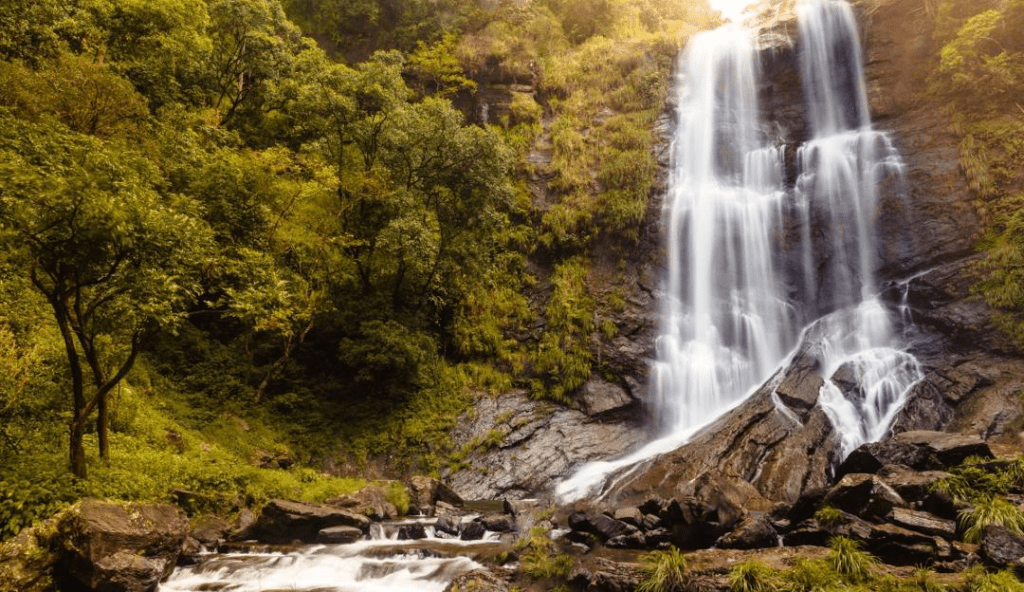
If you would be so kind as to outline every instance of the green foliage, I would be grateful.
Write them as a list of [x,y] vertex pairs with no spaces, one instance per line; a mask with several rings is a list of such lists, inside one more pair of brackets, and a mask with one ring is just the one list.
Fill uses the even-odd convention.
[[844,516],[842,512],[836,508],[827,505],[823,505],[815,512],[814,517],[822,526],[829,527],[841,524],[844,520]]
[[864,582],[871,577],[873,569],[877,562],[875,558],[863,550],[859,542],[844,536],[835,536],[829,540],[830,551],[828,561],[833,570],[846,581],[853,583]]
[[682,592],[688,590],[692,582],[688,562],[683,554],[677,548],[673,547],[665,551],[652,551],[642,557],[642,567],[643,575],[636,588],[637,592]]
[[748,560],[732,568],[729,573],[729,584],[732,592],[771,592],[778,589],[778,583],[772,570],[762,563],[755,560]]
[[974,497],[972,508],[961,511],[959,515],[959,526],[963,533],[963,539],[967,542],[978,542],[986,526],[996,524],[1005,527],[1011,532],[1019,536],[1024,536],[1024,515],[1017,505],[999,497],[991,496]]
[[1024,486],[1024,457],[1009,461],[995,461],[983,458],[969,457],[960,465],[952,469],[949,476],[935,482],[929,487],[947,494],[955,501],[971,503],[980,499],[1004,496],[1014,487]]
[[554,545],[547,530],[539,526],[535,526],[530,531],[528,537],[520,538],[517,542],[523,573],[531,577],[540,579],[563,578],[567,576],[572,566],[572,558],[566,554],[554,554]]
[[590,376],[591,368],[589,345],[590,334],[596,329],[594,319],[594,303],[587,291],[586,279],[587,267],[581,259],[573,259],[562,264],[552,273],[553,293],[545,313],[549,328],[540,341],[533,361],[535,373],[545,378],[545,390],[535,395],[544,395],[556,401],[567,402],[572,392],[581,387]]
[[965,589],[969,592],[1019,592],[1024,591],[1024,586],[1010,570],[1003,571],[996,573],[990,573],[981,568],[976,568],[969,571]]

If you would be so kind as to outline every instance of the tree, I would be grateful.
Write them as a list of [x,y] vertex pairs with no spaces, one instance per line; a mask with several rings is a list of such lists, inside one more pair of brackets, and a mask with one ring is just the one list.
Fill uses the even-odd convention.
[[130,372],[146,333],[175,323],[196,291],[193,269],[209,241],[209,233],[196,215],[194,205],[182,196],[160,194],[161,176],[142,157],[117,144],[109,144],[70,131],[56,123],[28,123],[0,114],[0,176],[7,181],[0,188],[0,234],[12,260],[47,302],[60,333],[71,377],[73,410],[69,428],[69,453],[72,472],[83,479],[87,474],[83,437],[91,414],[97,409],[100,455],[108,458],[106,403],[108,393]]

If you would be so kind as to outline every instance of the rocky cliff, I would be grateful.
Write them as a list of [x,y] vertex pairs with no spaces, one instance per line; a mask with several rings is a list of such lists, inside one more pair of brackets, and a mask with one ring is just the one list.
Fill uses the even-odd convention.
[[[1020,393],[1024,390],[1024,365],[1010,340],[995,327],[994,312],[972,293],[980,227],[960,165],[958,143],[940,99],[928,91],[930,77],[937,69],[941,46],[934,36],[934,17],[918,3],[907,0],[874,0],[857,3],[872,116],[877,129],[889,132],[904,162],[903,174],[891,176],[882,186],[876,220],[880,239],[879,278],[885,304],[909,321],[903,331],[925,374],[892,426],[891,434],[914,430],[940,430],[982,437],[996,449],[1022,446]],[[793,502],[806,490],[828,486],[841,459],[838,438],[817,400],[823,378],[810,356],[798,354],[748,400],[693,437],[689,445],[637,468],[603,497],[624,503],[656,491],[671,499],[686,482],[705,473],[723,474],[750,484],[767,500]],[[510,445],[470,458],[477,470],[456,473],[453,482],[471,496],[524,495],[543,492],[573,464],[602,456],[584,443],[607,440],[610,459],[640,440],[642,413],[638,406],[603,403],[588,418],[573,422],[578,431],[560,429],[566,419],[552,413],[550,425],[539,425],[535,433],[556,434],[573,445],[563,445],[549,438],[521,439],[523,454]],[[808,137],[797,61],[800,49],[792,21],[772,22],[762,54],[761,107],[786,150],[788,182],[794,182],[796,147]],[[618,355],[636,355],[620,365],[642,370],[653,349],[651,322]],[[508,456],[526,459],[517,470],[538,472],[509,486]],[[653,307],[653,300],[637,280],[637,301]],[[644,377],[635,371],[629,377],[642,397]],[[648,218],[656,219],[661,199],[652,199]],[[556,463],[538,450],[559,450]],[[647,253],[646,266],[651,269],[658,257]],[[494,426],[479,425],[481,435]]]

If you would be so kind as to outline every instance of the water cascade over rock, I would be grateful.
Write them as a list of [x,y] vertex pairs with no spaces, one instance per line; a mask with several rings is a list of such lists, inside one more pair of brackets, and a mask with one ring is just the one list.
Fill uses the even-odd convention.
[[[838,449],[822,462],[835,463],[862,443],[881,438],[922,372],[915,358],[901,349],[890,314],[879,298],[874,276],[878,263],[875,229],[879,183],[899,183],[903,165],[888,136],[872,128],[867,105],[856,25],[850,5],[839,0],[808,0],[798,5],[800,73],[805,96],[807,133],[798,147],[787,146],[758,104],[759,71],[762,55],[753,41],[753,32],[731,25],[694,37],[685,53],[678,80],[678,125],[672,149],[672,173],[666,207],[667,277],[662,290],[662,330],[652,371],[650,404],[662,437],[628,458],[586,466],[557,489],[566,500],[585,496],[603,483],[607,491],[629,478],[621,470],[692,439],[695,432],[758,392],[776,406],[777,435],[786,421],[800,425],[812,420],[809,409],[823,410],[837,437],[818,439]],[[760,476],[766,453],[759,460],[740,463],[751,479]]]

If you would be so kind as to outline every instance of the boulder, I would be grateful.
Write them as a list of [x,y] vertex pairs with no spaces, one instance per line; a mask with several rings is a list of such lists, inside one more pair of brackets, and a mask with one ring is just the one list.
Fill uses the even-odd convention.
[[207,515],[199,518],[191,527],[191,536],[204,546],[213,546],[218,544],[227,538],[228,534],[231,530],[231,524],[225,519],[217,516]]
[[906,503],[895,490],[887,485],[878,476],[866,474],[849,474],[842,478],[824,497],[823,503],[868,520],[882,520],[891,512],[894,507],[907,507]]
[[1024,538],[1017,536],[1001,525],[992,524],[987,526],[983,530],[978,552],[979,556],[989,565],[999,569],[1012,568],[1020,572],[1024,569]]
[[649,545],[645,535],[638,530],[637,530],[611,538],[605,544],[606,547],[613,549],[645,549]]
[[460,535],[460,539],[465,541],[480,540],[485,536],[486,529],[483,523],[474,520],[465,525]]
[[322,504],[275,499],[265,506],[254,527],[254,534],[257,540],[268,543],[290,543],[296,541],[307,543],[316,543],[320,530],[336,526],[347,526],[356,528],[365,533],[369,530],[371,520],[365,516]]
[[424,476],[412,476],[408,483],[411,504],[424,513],[428,513],[428,509],[433,507],[439,500],[460,508],[464,503],[462,498],[449,487],[437,479]]
[[435,532],[456,536],[460,534],[462,526],[461,518],[457,516],[442,516],[437,519],[434,525]]
[[242,508],[231,530],[228,535],[228,540],[235,541],[240,541],[254,539],[256,532],[256,517],[249,508]]
[[931,493],[931,484],[949,476],[949,473],[942,471],[916,471],[901,465],[887,465],[877,473],[884,482],[895,490],[907,503],[920,502],[926,499]]
[[730,529],[748,512],[766,512],[771,510],[773,504],[764,498],[756,488],[745,480],[715,472],[707,472],[685,485],[681,491],[691,505],[696,504],[704,521],[717,523],[723,529]]
[[623,508],[619,508],[614,511],[614,517],[615,519],[638,528],[640,528],[644,518],[643,513],[638,508],[632,507],[625,507]]
[[151,592],[173,569],[189,531],[188,519],[180,508],[167,504],[117,503],[86,499],[66,513],[58,525],[60,549],[56,572],[72,583],[69,588],[80,587],[101,592]]
[[726,549],[754,549],[778,546],[780,543],[778,534],[766,515],[758,515],[745,518],[729,533],[720,538],[716,543],[716,547]]
[[574,530],[590,533],[595,535],[603,541],[609,540],[621,535],[628,534],[637,530],[636,528],[603,514],[589,515],[582,512],[575,512],[569,516],[569,526]]
[[22,530],[18,535],[0,543],[0,592],[52,592],[56,589],[53,580],[53,569],[57,556],[52,547],[50,537],[43,534],[52,530],[55,523],[59,521],[59,515],[38,525]]
[[904,508],[894,507],[887,518],[888,521],[900,527],[933,536],[937,536],[949,540],[954,540],[956,536],[956,522],[952,520],[947,520],[926,512],[912,510]]
[[[317,534],[316,542],[322,544],[349,544],[357,541],[363,539],[363,531],[358,528],[350,526],[334,526],[321,529]],[[398,538],[402,538],[400,533]]]
[[506,514],[490,514],[483,516],[480,520],[488,531],[495,532],[508,532],[514,530],[515,524],[512,518]]
[[396,518],[399,514],[395,505],[388,501],[386,492],[381,487],[374,485],[368,485],[355,493],[341,496],[324,501],[326,505],[341,508],[351,512],[361,514],[378,521]]
[[410,524],[405,524],[399,527],[397,535],[398,540],[419,540],[427,538],[425,526],[419,522],[415,522]]
[[949,468],[959,465],[967,458],[973,456],[985,458],[993,458],[994,456],[988,445],[980,436],[929,431],[915,431],[898,434],[893,439],[900,443],[907,443],[924,448],[931,452],[940,464],[940,468]]
[[887,465],[901,465],[917,470],[932,470],[940,468],[939,464],[926,448],[892,439],[881,442],[867,443],[860,446],[852,452],[839,466],[836,470],[836,477],[841,478],[849,474],[873,474],[878,472]]

